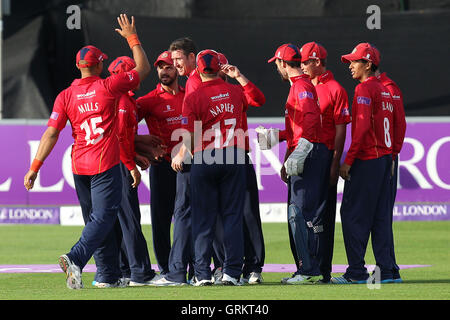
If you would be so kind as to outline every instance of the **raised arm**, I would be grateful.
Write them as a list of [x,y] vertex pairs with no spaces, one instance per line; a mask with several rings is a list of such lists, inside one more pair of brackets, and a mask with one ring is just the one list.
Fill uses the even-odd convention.
[[133,58],[136,64],[135,70],[138,72],[141,83],[150,73],[151,67],[145,52],[138,38],[135,23],[135,19],[132,15],[131,20],[131,24],[126,14],[119,14],[121,15],[117,18],[120,28],[114,30],[127,40],[131,49],[133,54]]

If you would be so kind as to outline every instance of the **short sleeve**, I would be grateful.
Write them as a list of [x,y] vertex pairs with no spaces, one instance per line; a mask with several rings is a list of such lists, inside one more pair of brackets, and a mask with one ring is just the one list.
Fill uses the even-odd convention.
[[66,111],[65,95],[65,91],[64,91],[59,94],[55,100],[52,112],[49,119],[47,124],[49,127],[53,127],[60,131],[65,128],[68,118]]
[[140,82],[139,75],[136,70],[130,70],[132,71],[112,75],[106,79],[105,84],[107,89],[111,94],[115,96],[119,96],[137,88]]

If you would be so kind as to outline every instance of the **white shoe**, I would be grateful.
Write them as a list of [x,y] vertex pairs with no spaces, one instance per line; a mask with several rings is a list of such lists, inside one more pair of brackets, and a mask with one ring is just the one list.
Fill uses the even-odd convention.
[[297,275],[287,280],[286,283],[287,284],[301,285],[306,284],[313,284],[317,282],[321,277],[319,276],[311,276],[301,275]]
[[152,279],[147,281],[141,282],[130,281],[128,285],[128,286],[133,287],[147,286],[151,286],[157,281],[165,277],[163,275],[155,274],[155,275]]
[[121,285],[125,287],[128,286],[131,280],[130,278],[123,277],[118,280],[123,284]]
[[251,272],[248,278],[248,283],[251,284],[259,284],[263,282],[263,278],[261,273],[257,272]]
[[213,276],[214,278],[214,284],[217,285],[222,285],[222,278],[223,276],[222,267],[220,267],[216,269]]
[[239,279],[234,278],[224,273],[222,279],[223,286],[224,285],[232,285],[236,286],[241,284],[240,283]]
[[94,286],[98,288],[123,288],[127,286],[127,283],[122,280],[122,278],[120,278],[120,279],[113,283],[107,283],[95,282]]
[[151,282],[153,282],[152,285],[155,286],[183,286],[187,285],[187,283],[177,282],[172,281],[168,280],[164,277],[158,280],[154,281]]
[[59,264],[61,268],[66,275],[66,284],[69,289],[81,289],[83,288],[83,284],[81,276],[81,269],[76,265],[71,262],[67,255],[63,255],[59,257]]
[[196,280],[198,279],[194,276],[191,282],[192,285],[195,286],[206,286],[213,285],[214,283],[214,277],[211,278],[211,280],[203,279],[205,280]]
[[295,277],[295,276],[299,274],[295,273],[291,275],[292,276],[282,278],[281,281],[281,283],[285,284],[287,283],[287,279],[288,280]]

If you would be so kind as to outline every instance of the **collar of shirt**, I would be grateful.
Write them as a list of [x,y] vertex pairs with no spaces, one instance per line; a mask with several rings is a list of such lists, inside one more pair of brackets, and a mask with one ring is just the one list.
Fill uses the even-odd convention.
[[370,76],[372,77],[368,77],[365,81],[362,82],[375,81],[373,80],[380,81],[376,76]]
[[202,81],[203,85],[204,86],[210,86],[222,83],[224,83],[224,81],[220,78],[212,80],[209,81],[203,82]]
[[194,70],[190,72],[188,76],[187,75],[188,78],[196,74],[197,73],[197,69],[194,69]]
[[304,78],[308,78],[309,80],[309,76],[305,74],[301,74],[303,75],[299,75],[291,77],[290,78],[290,82],[291,80],[292,84],[299,80],[299,79]]
[[318,77],[318,83],[325,83],[333,79],[334,77],[333,73],[330,71],[328,70],[323,73],[323,74]]
[[[171,94],[162,87],[161,83],[158,83],[156,89],[157,93],[160,94],[168,93]],[[180,85],[178,85],[179,90],[180,92],[184,92],[184,88]]]
[[377,79],[381,81],[382,83],[386,83],[391,81],[391,79],[387,77],[386,72],[381,73],[378,77],[377,75]]
[[92,76],[88,77],[80,79],[75,79],[72,83],[72,85],[78,86],[76,85],[82,85],[94,82],[100,79],[102,79],[98,76]]

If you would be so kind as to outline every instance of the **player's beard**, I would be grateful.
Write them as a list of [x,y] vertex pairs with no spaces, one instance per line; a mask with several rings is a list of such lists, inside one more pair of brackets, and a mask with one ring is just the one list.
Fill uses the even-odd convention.
[[287,82],[289,81],[289,78],[284,76],[277,67],[277,71],[282,81]]
[[171,77],[168,75],[166,76],[160,77],[160,82],[164,85],[168,86],[172,85],[176,78],[175,77]]

